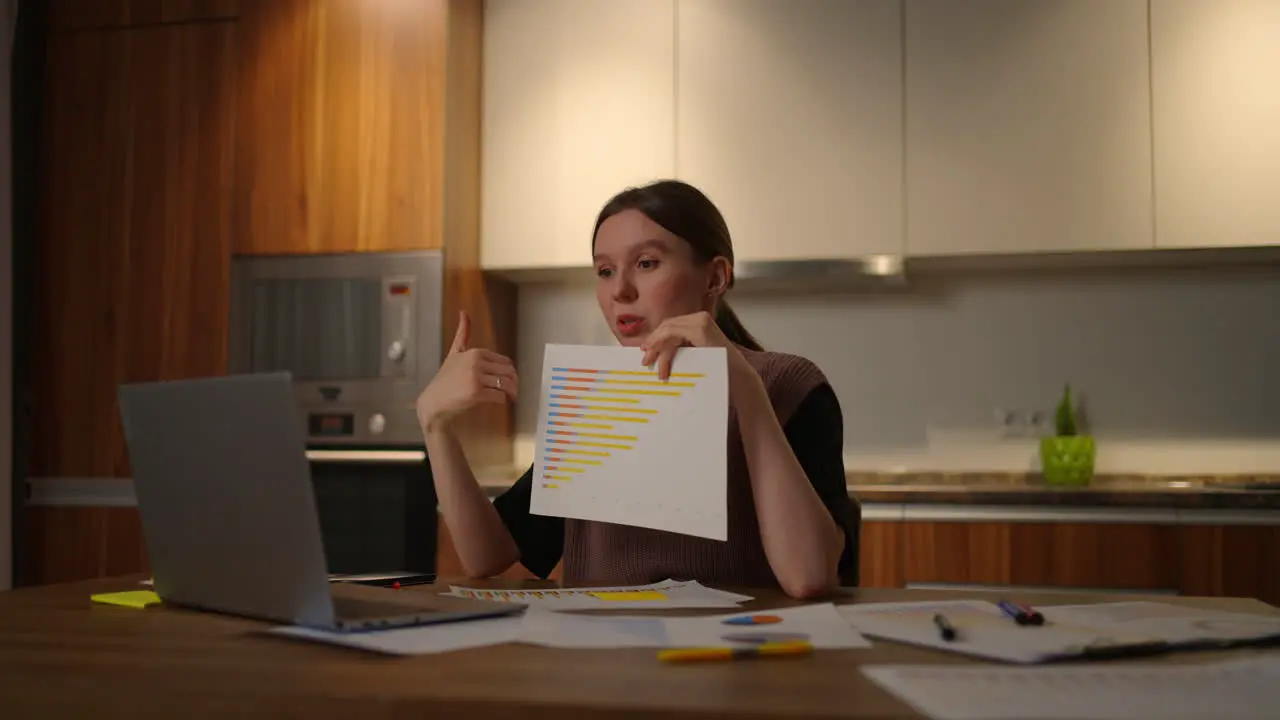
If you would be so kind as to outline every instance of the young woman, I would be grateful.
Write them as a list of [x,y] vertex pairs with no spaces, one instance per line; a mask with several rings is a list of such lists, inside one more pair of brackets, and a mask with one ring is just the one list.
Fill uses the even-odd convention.
[[720,212],[704,194],[686,183],[669,180],[623,191],[608,202],[598,217],[592,241],[599,307],[621,345],[643,348],[644,362],[666,378],[681,346],[728,348],[730,415],[728,434],[728,541],[722,542],[654,530],[530,514],[533,467],[491,504],[478,485],[450,428],[450,420],[477,403],[514,401],[519,385],[513,362],[495,352],[467,347],[469,321],[463,316],[450,353],[417,403],[441,509],[464,569],[475,578],[500,574],[517,561],[543,579],[562,561],[565,583],[600,585],[642,584],[667,579],[695,579],[707,585],[780,586],[789,596],[808,599],[857,582],[859,511],[847,494],[842,454],[842,414],[837,398],[822,372],[806,358],[763,350],[725,302],[724,295],[733,285],[733,251],[728,228]]

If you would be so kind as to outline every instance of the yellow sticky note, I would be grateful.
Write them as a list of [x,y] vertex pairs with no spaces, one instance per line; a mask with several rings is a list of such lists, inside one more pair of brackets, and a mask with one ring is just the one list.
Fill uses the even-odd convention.
[[102,603],[134,608],[143,609],[150,605],[162,603],[161,599],[154,591],[147,590],[143,591],[131,591],[96,594],[91,596],[91,601]]
[[614,591],[612,592],[603,591],[589,593],[600,599],[608,601],[659,601],[667,599],[666,595],[657,591]]

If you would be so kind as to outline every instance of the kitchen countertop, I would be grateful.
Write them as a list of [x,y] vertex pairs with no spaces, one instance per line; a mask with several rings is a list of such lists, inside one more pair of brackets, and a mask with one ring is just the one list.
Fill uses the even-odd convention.
[[876,473],[854,472],[847,475],[850,494],[863,503],[943,503],[947,504],[1100,507],[1257,510],[1280,510],[1280,475],[1180,476],[1098,475],[1085,487],[1049,487],[1039,475],[1016,473]]
[[[1033,473],[979,472],[880,472],[852,471],[846,475],[850,495],[861,503],[981,505],[1129,508],[1154,508],[1224,510],[1280,510],[1280,473],[1269,475],[1172,476],[1168,475],[1100,474],[1086,487],[1052,487]],[[497,496],[519,477],[525,468],[480,472],[482,486],[490,496]]]

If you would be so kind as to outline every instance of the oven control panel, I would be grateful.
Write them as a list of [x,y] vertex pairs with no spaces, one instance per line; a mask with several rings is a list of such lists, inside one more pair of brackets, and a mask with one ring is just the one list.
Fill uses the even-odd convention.
[[397,413],[338,411],[313,411],[306,414],[306,430],[310,439],[319,441],[328,440],[358,440],[362,439],[396,441],[417,441],[419,433],[413,413]]

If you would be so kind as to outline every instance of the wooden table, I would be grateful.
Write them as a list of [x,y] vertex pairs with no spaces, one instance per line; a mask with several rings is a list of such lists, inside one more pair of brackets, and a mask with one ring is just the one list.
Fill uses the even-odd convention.
[[[960,656],[883,642],[864,650],[822,651],[809,657],[691,665],[663,665],[652,650],[562,650],[512,644],[408,659],[260,635],[266,623],[165,607],[136,610],[90,603],[90,593],[138,588],[139,576],[33,588],[0,593],[0,717],[89,717],[150,715],[182,718],[255,715],[323,717],[492,717],[534,719],[665,717],[672,718],[915,718],[919,715],[861,675],[858,666],[869,663],[972,663]],[[996,596],[936,591],[867,589],[847,592],[835,602],[848,603]],[[1249,599],[1159,597],[1160,601],[1247,612],[1279,613],[1275,608]],[[1117,600],[1117,596],[1021,594],[1014,598],[1039,605]],[[757,597],[746,609],[797,605],[777,593],[742,591]],[[547,587],[548,582],[467,583],[499,587]],[[1163,663],[1206,660],[1206,653],[1165,658]]]

